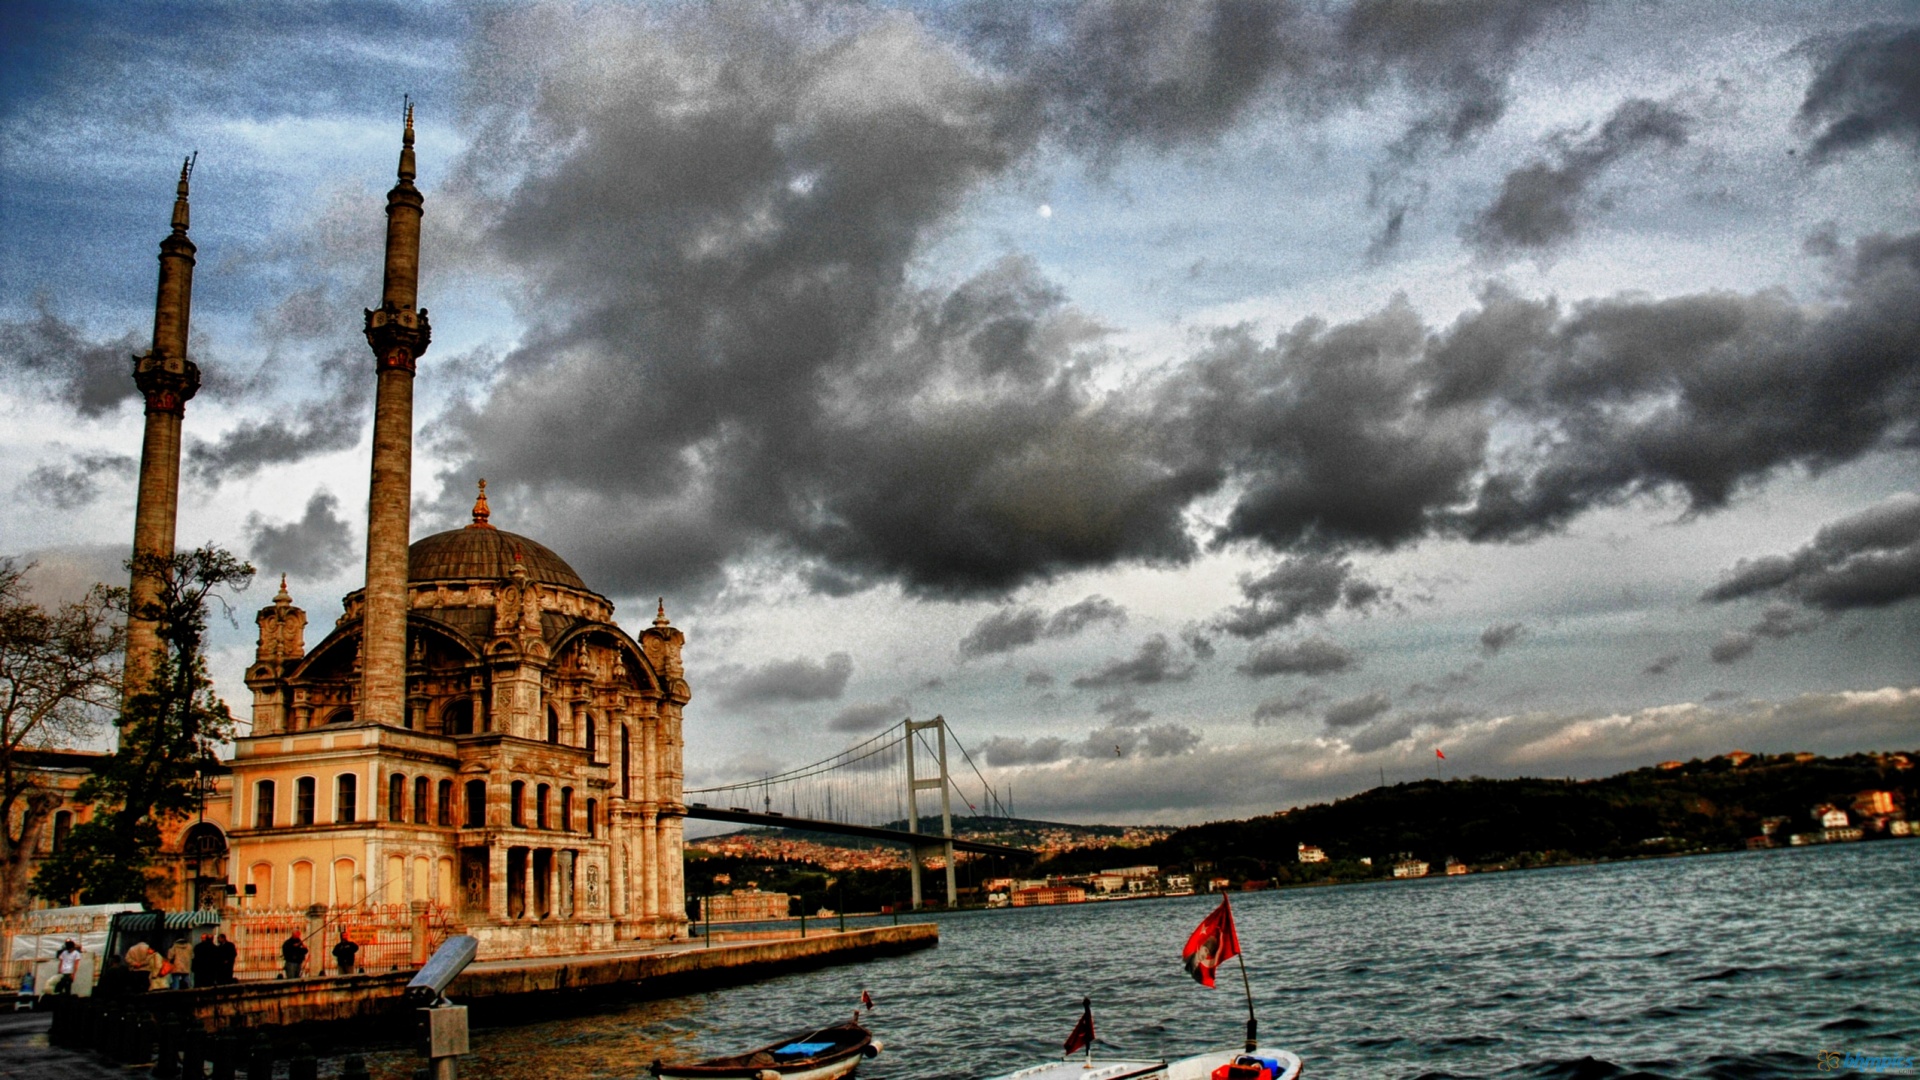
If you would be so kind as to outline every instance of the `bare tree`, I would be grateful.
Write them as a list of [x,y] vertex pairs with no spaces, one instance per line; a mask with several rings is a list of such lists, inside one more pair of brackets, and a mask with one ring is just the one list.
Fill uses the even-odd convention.
[[27,599],[23,568],[12,558],[0,558],[0,917],[18,914],[26,905],[33,852],[46,821],[63,799],[30,759],[37,750],[75,747],[95,735],[115,712],[119,703],[119,662],[125,641],[115,590],[97,584],[84,599],[63,605],[51,613]]

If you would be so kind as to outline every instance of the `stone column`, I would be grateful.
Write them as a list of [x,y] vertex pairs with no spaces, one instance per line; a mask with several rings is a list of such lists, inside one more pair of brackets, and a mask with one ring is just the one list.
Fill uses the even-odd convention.
[[192,279],[196,248],[187,236],[189,225],[188,188],[192,161],[188,159],[179,178],[170,235],[161,242],[153,337],[150,351],[134,358],[133,378],[145,401],[145,428],[137,492],[124,689],[129,698],[147,689],[163,649],[154,615],[162,590],[159,561],[172,557],[175,548],[182,425],[186,400],[192,399],[200,384],[200,372],[187,356]]
[[413,384],[417,359],[427,350],[431,334],[426,309],[416,311],[420,224],[424,200],[415,186],[412,111],[409,105],[396,186],[388,194],[385,278],[381,308],[365,311],[365,334],[377,361],[362,650],[362,689],[359,719],[397,726],[405,724],[405,645],[410,517]]

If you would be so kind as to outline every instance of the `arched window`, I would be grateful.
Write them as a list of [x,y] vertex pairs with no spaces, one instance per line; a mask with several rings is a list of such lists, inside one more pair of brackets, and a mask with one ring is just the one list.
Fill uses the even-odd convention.
[[461,699],[447,706],[441,715],[442,732],[449,735],[469,735],[474,733],[474,707],[472,699]]
[[388,819],[393,822],[405,822],[406,778],[402,773],[394,773],[390,775],[388,797]]
[[597,743],[597,724],[593,715],[590,713],[586,715],[584,745],[588,752],[590,762],[597,763],[599,759]]
[[337,823],[354,823],[357,819],[357,775],[350,773],[344,773],[337,776],[335,806]]
[[414,785],[413,814],[413,821],[417,824],[425,825],[429,823],[429,806],[432,783],[425,775],[415,779]]
[[258,781],[255,786],[255,828],[268,829],[274,827],[275,802],[276,798],[276,785],[272,779]]
[[451,826],[453,822],[453,780],[444,779],[439,782],[437,792],[436,823],[441,826]]
[[563,831],[573,831],[573,787],[561,787],[558,820],[558,828]]
[[598,833],[598,799],[589,798],[586,802],[586,829],[589,837],[596,837]]
[[53,819],[50,850],[56,852],[61,849],[73,825],[73,815],[71,811],[61,810],[55,813]]
[[550,785],[542,783],[537,785],[535,795],[535,813],[536,827],[540,829],[550,829],[550,822],[548,808]]
[[465,788],[465,816],[466,828],[482,828],[486,826],[486,781],[478,779],[467,781]]
[[296,786],[295,825],[300,826],[309,826],[315,824],[316,812],[316,779],[310,776],[297,778]]
[[354,719],[354,713],[351,707],[339,709],[329,715],[325,723],[330,724],[351,724]]
[[547,742],[556,744],[560,742],[560,721],[557,712],[550,706],[547,711]]
[[524,806],[525,782],[517,780],[512,782],[510,790],[509,818],[511,826],[518,827],[524,827]]
[[620,730],[620,794],[623,799],[631,799],[631,750],[629,729],[623,724]]

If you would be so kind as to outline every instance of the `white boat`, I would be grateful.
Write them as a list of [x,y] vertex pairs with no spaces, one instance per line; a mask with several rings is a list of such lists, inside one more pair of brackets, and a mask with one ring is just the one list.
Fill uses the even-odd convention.
[[1025,1068],[992,1080],[1150,1080],[1166,1080],[1168,1067],[1166,1061],[1156,1060],[1072,1060],[1057,1061]]
[[1275,1080],[1297,1080],[1301,1071],[1301,1059],[1291,1052],[1277,1049],[1259,1048],[1250,1052],[1242,1048],[1215,1051],[1178,1060],[1166,1065],[1165,1080],[1211,1080],[1223,1066],[1235,1066],[1224,1075],[1224,1080],[1260,1080],[1263,1076]]

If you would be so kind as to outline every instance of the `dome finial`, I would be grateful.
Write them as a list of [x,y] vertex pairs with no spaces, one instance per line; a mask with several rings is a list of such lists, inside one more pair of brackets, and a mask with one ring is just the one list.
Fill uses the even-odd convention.
[[412,181],[416,176],[414,145],[414,128],[413,103],[407,94],[404,98],[404,124],[402,150],[397,175],[402,184]]
[[486,494],[486,482],[483,478],[478,481],[478,495],[472,511],[472,520],[469,528],[492,529],[490,522],[490,509]]
[[657,627],[665,627],[670,625],[664,610],[664,598],[661,597],[658,604],[656,616],[652,624]]
[[171,222],[174,233],[184,235],[188,230],[190,222],[189,199],[189,190],[190,176],[197,159],[197,150],[184,159],[176,190],[176,201]]
[[279,589],[273,599],[275,605],[285,606],[291,603],[291,597],[288,590],[286,574],[282,573],[280,581]]

